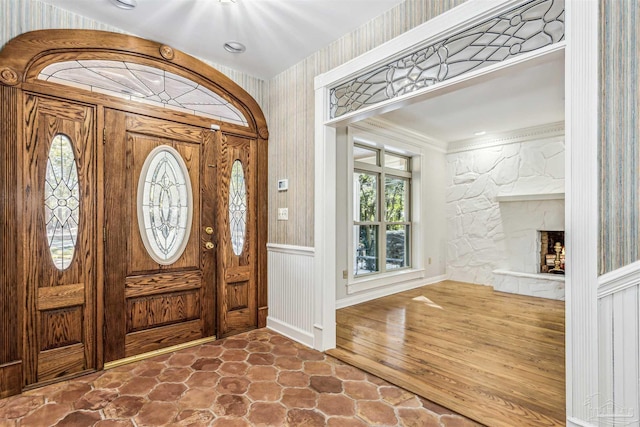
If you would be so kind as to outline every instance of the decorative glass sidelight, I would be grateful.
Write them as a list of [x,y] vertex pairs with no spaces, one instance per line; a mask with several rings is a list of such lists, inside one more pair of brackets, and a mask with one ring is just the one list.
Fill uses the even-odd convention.
[[153,149],[145,160],[139,180],[138,189],[138,219],[141,236],[149,255],[158,263],[164,265],[169,265],[175,262],[182,254],[188,242],[192,219],[192,190],[188,171],[185,163],[180,154],[172,147],[164,145]]
[[47,160],[44,188],[44,204],[46,231],[51,259],[58,270],[66,270],[72,262],[75,251],[78,232],[80,209],[80,198],[79,181],[76,160],[71,140],[65,134],[56,134],[52,141]]
[[409,53],[390,63],[378,67],[330,89],[330,118],[335,118],[384,101],[434,85],[438,83],[487,66],[563,41],[565,30],[564,26],[565,15],[564,0],[533,0],[475,26]]
[[235,160],[232,166],[229,187],[229,222],[232,247],[234,254],[238,256],[242,253],[245,241],[247,208],[247,200],[245,176],[243,166],[241,160]]

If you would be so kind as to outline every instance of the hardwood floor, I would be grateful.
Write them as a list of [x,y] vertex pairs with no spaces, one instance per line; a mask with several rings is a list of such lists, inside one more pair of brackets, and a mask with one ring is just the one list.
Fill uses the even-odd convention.
[[[497,292],[490,287],[450,281],[438,283],[337,310],[337,349],[327,352],[335,357],[361,368],[470,418],[491,427],[558,426],[565,424],[565,343],[564,302]],[[415,297],[426,297],[432,302],[416,300]]]

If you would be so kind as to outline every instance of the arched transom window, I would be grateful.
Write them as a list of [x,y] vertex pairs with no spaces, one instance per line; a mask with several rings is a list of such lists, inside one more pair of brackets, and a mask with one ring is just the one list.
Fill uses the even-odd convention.
[[145,65],[128,62],[109,60],[75,60],[51,64],[43,69],[38,76],[39,79],[102,93],[130,100],[149,104],[200,116],[210,117],[220,121],[241,125],[248,126],[247,119],[235,106],[213,91],[195,82],[165,70]]

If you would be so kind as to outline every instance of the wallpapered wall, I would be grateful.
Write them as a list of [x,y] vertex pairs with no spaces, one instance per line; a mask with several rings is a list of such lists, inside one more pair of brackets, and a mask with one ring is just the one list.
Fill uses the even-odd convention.
[[[314,77],[332,69],[424,22],[464,2],[464,0],[406,0],[406,1],[314,54],[275,77],[269,83],[269,114],[268,119],[270,135],[269,164],[269,218],[276,218],[277,207],[289,207],[289,221],[270,221],[269,241],[274,243],[313,247],[314,170]],[[278,179],[289,178],[289,189],[286,193],[274,191]]]
[[601,3],[601,126],[600,173],[605,179],[601,180],[600,219],[601,223],[600,236],[600,273],[608,272],[637,261],[640,257],[640,156],[640,130],[639,126],[640,102],[638,75],[639,58],[637,54],[640,49],[640,3],[635,1],[606,0]]
[[[0,0],[0,15],[2,19],[2,24],[0,28],[0,47],[4,46],[8,41],[20,34],[30,31],[44,29],[86,29],[101,30],[124,33],[122,30],[80,15],[63,10],[37,0]],[[242,87],[256,99],[266,116],[269,116],[266,110],[267,88],[267,83],[262,80],[226,67],[204,61],[226,75]],[[168,39],[167,44],[172,45]]]

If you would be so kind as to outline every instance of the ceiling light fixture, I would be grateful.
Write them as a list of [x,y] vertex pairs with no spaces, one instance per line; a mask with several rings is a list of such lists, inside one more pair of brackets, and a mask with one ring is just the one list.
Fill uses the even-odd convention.
[[477,136],[482,136],[486,134],[486,131],[477,131],[479,132],[475,132],[474,135]]
[[225,50],[231,53],[238,54],[242,53],[246,50],[246,46],[243,44],[239,42],[234,41],[231,41],[227,42],[223,45]]
[[225,4],[232,3],[236,3],[236,0],[219,0],[219,2]]
[[137,0],[111,0],[112,3],[119,8],[127,10],[131,10],[137,7]]

